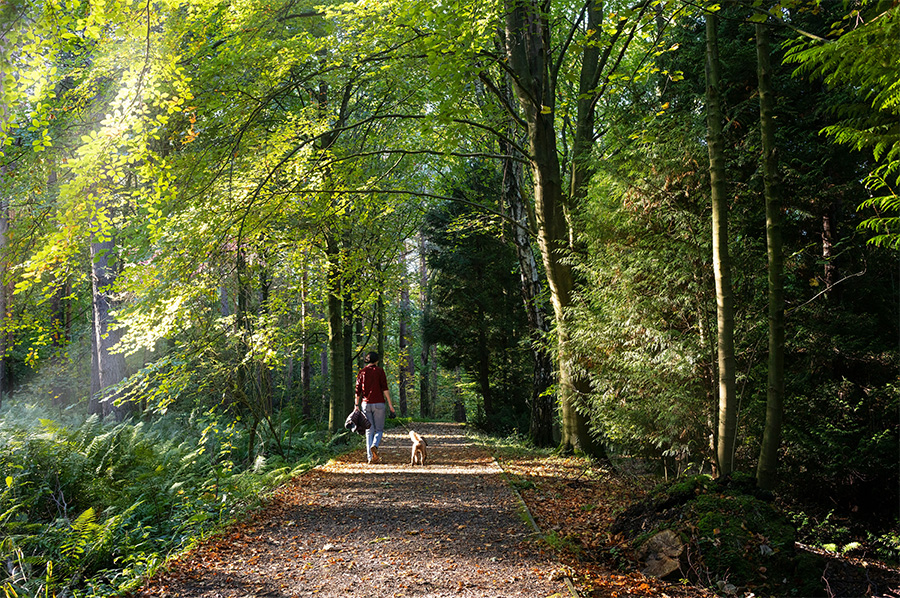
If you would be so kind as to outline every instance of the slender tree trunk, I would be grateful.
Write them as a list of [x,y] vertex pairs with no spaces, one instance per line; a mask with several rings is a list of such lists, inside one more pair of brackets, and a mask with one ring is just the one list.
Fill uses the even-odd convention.
[[354,358],[354,329],[355,319],[353,314],[354,310],[351,293],[345,289],[342,302],[343,316],[343,323],[344,359],[343,363],[344,391],[342,398],[342,414],[348,414],[354,407],[355,379],[356,372]]
[[[274,411],[274,386],[272,373],[272,369],[261,359],[255,359],[257,371],[259,406],[263,416],[266,418],[270,418]],[[260,301],[259,312],[263,315],[268,315],[269,309],[269,298],[271,286],[271,280],[268,274],[266,263],[263,267],[260,273]]]
[[134,405],[130,402],[124,402],[119,405],[114,405],[117,397],[107,390],[125,379],[125,361],[122,353],[113,353],[112,350],[122,337],[123,331],[117,328],[111,313],[115,306],[109,294],[115,281],[116,275],[114,255],[115,245],[112,239],[101,241],[94,240],[91,244],[94,329],[97,349],[97,367],[100,389],[103,394],[102,411],[103,415],[113,414],[119,422],[133,413]]
[[776,145],[774,110],[775,100],[772,87],[769,33],[767,25],[758,23],[756,27],[759,90],[760,94],[760,122],[766,205],[768,269],[768,305],[769,343],[767,403],[765,426],[757,470],[757,483],[760,488],[772,491],[777,479],[778,452],[780,448],[784,392],[784,346],[785,340],[782,231],[782,202]]
[[[0,320],[0,406],[2,406],[4,396],[10,393],[7,353],[9,349],[6,332],[8,325],[8,298],[5,291],[10,261],[8,257],[9,201],[5,196],[0,201],[0,265]],[[7,63],[7,52],[6,27],[1,27],[0,32],[0,143],[4,143],[9,119],[9,109],[4,99],[5,95],[6,75],[9,70]],[[8,174],[7,167],[4,163],[0,168],[0,178],[5,178]]]
[[377,349],[376,350],[381,358],[384,359],[385,337],[385,311],[384,292],[382,287],[379,287],[378,292],[376,322],[376,345]]
[[308,299],[308,267],[305,259],[301,285],[301,329],[302,333],[301,354],[301,408],[303,417],[310,420],[312,416],[311,401],[311,367],[309,333],[309,325],[310,305]]
[[[8,336],[9,318],[9,298],[7,292],[7,282],[9,275],[9,265],[10,261],[8,257],[9,203],[7,198],[3,196],[0,200],[0,406],[2,406],[4,396],[8,395],[11,391],[8,373],[8,363],[7,354],[9,350]],[[0,177],[5,177],[7,173],[6,167],[0,167]],[[3,79],[3,71],[0,69],[0,79]],[[0,49],[2,49],[2,39],[0,39]],[[2,92],[2,84],[0,84],[0,92]]]
[[237,349],[239,361],[236,367],[233,393],[235,402],[248,410],[251,421],[247,443],[247,462],[251,464],[255,460],[256,437],[260,415],[260,411],[257,404],[258,388],[258,373],[255,368],[251,353],[252,349],[249,340],[252,334],[252,322],[249,314],[252,294],[250,286],[243,236],[239,235],[237,241],[235,275],[237,290],[235,318],[235,330],[237,337]]
[[[483,401],[486,423],[489,430],[494,428],[495,420],[494,422],[495,414],[492,389],[490,383],[490,352],[487,346],[487,341],[484,327],[478,328],[478,382]],[[479,320],[483,320],[484,314],[479,312],[478,316]]]
[[294,379],[295,362],[293,354],[290,354],[287,358],[284,370],[284,378],[283,391],[280,398],[278,408],[279,410],[283,410],[286,404],[290,403],[293,395]]
[[410,351],[409,333],[410,321],[410,306],[409,283],[407,272],[408,251],[404,242],[400,257],[401,275],[399,333],[399,361],[398,365],[399,373],[399,407],[401,416],[406,417],[408,413],[408,391],[413,377],[412,358]]
[[463,423],[467,421],[467,414],[464,400],[459,388],[459,383],[461,380],[460,369],[457,367],[455,374],[456,383],[453,390],[454,398],[454,422]]
[[320,419],[324,419],[325,415],[330,414],[330,400],[331,392],[329,360],[330,348],[330,344],[321,351],[320,360],[320,373],[322,381],[322,387]]
[[328,266],[327,280],[328,290],[328,316],[330,376],[329,429],[333,434],[337,432],[342,428],[344,415],[345,377],[344,368],[345,358],[343,332],[344,334],[341,293],[341,276],[337,241],[327,234],[326,247],[326,255]]
[[[431,359],[432,345],[423,339],[420,357],[420,378],[419,382],[420,408],[420,417],[427,419],[433,418],[435,413],[431,385],[431,369],[436,366]],[[422,321],[428,321],[431,311],[431,298],[428,286],[428,271],[425,256],[426,251],[425,242],[425,236],[420,232],[418,236],[419,248],[419,270],[422,301]]]
[[706,47],[708,148],[710,163],[713,260],[717,302],[719,393],[717,455],[719,475],[728,475],[733,471],[737,428],[737,405],[735,379],[734,329],[734,314],[728,245],[728,216],[723,127],[723,115],[719,93],[720,84],[717,39],[717,16],[709,12],[706,16]]
[[100,393],[101,387],[99,371],[99,350],[96,331],[97,327],[96,322],[96,318],[92,308],[91,315],[91,383],[90,396],[88,406],[88,413],[91,415],[96,415],[102,418],[104,416]]

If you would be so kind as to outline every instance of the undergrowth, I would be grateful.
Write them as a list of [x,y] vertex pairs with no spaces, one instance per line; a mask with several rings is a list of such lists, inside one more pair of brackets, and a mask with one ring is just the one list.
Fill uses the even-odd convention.
[[45,406],[14,404],[0,410],[0,516],[0,558],[6,566],[0,571],[0,589],[4,598],[58,596],[81,598],[114,596],[135,588],[171,556],[187,549],[244,512],[259,506],[270,489],[321,461],[337,450],[327,444],[327,436],[308,424],[293,424],[284,440],[289,449],[284,457],[259,455],[246,463],[246,434],[232,423],[210,412],[166,416],[150,421],[110,422],[58,410],[50,420]]

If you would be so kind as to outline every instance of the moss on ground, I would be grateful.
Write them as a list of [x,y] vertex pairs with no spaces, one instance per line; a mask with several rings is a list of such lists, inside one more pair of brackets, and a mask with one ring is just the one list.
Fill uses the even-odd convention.
[[686,477],[658,486],[645,501],[631,507],[618,517],[612,528],[614,532],[624,534],[636,549],[656,533],[669,529],[679,534],[686,545],[682,560],[681,575],[695,582],[712,585],[719,581],[750,589],[758,595],[808,596],[821,594],[821,565],[813,557],[795,551],[795,530],[786,517],[774,508],[768,495],[757,490],[751,477],[737,475],[721,480],[714,480],[706,476]]

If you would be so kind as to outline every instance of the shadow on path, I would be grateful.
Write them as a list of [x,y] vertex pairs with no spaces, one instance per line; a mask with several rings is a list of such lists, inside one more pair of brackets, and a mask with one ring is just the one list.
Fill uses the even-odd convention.
[[372,597],[393,596],[439,597],[452,596],[526,597],[568,596],[563,582],[549,579],[558,564],[542,548],[520,516],[518,505],[492,456],[466,437],[462,427],[451,424],[414,424],[415,429],[428,440],[428,466],[410,466],[410,441],[403,427],[388,431],[380,449],[381,464],[366,465],[364,450],[357,450],[302,476],[277,491],[272,506],[253,521],[223,535],[174,566],[171,573],[150,581],[143,596],[249,597],[344,596]]

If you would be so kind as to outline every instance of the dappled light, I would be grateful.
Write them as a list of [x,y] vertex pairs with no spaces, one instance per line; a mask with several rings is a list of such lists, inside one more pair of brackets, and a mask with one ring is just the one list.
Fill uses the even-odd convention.
[[0,0],[0,597],[69,598],[156,596],[526,596],[540,598],[847,596],[895,596],[900,586],[900,384],[900,295],[897,277],[900,171],[899,4],[897,0],[583,0],[316,0]]

